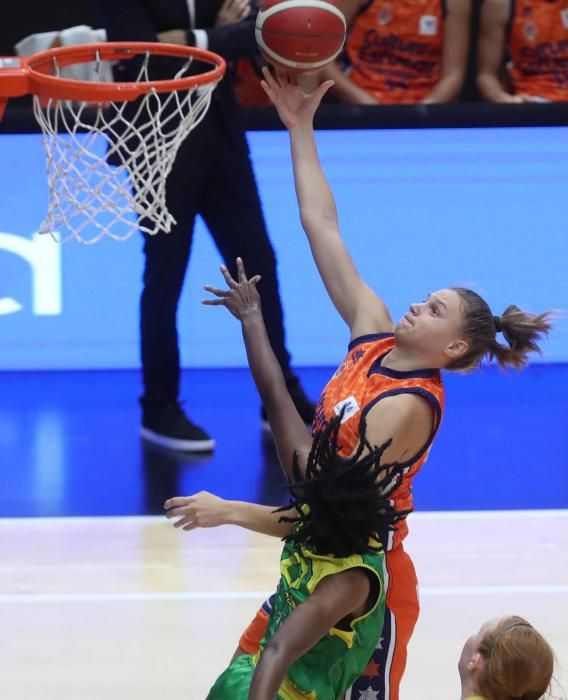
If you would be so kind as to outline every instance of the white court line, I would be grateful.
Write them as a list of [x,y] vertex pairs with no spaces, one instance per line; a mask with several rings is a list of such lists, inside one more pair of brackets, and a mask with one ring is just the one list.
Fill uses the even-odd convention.
[[[445,519],[465,520],[489,518],[505,519],[546,518],[552,517],[559,518],[568,518],[568,509],[537,509],[533,510],[484,510],[462,511],[422,511],[414,512],[409,515],[409,521]],[[0,518],[0,529],[4,526],[22,525],[71,524],[92,523],[96,521],[101,524],[126,523],[149,523],[153,522],[160,523],[171,527],[171,521],[166,520],[165,516],[145,516],[141,515],[133,516],[103,516],[35,517],[24,517]]]
[[546,509],[544,510],[502,510],[460,511],[426,511],[412,512],[408,517],[410,523],[415,520],[441,520],[448,519],[461,520],[482,519],[486,518],[499,519],[518,519],[535,518],[539,519],[552,517],[557,518],[568,518],[568,509]]
[[[195,592],[152,592],[126,593],[28,594],[0,594],[0,604],[37,603],[109,602],[164,602],[187,601],[220,600],[245,600],[254,599],[262,601],[274,591],[197,591]],[[556,584],[535,584],[537,585],[501,586],[464,586],[420,587],[420,596],[441,596],[510,595],[526,594],[530,595],[553,594],[568,594],[568,585]]]

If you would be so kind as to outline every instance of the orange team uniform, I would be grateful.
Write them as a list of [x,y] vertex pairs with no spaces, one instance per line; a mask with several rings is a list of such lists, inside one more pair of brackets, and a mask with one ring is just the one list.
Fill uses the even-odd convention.
[[[360,421],[380,399],[403,393],[411,393],[421,396],[431,405],[434,419],[432,431],[426,444],[406,465],[403,481],[392,497],[398,511],[413,510],[413,499],[411,485],[412,479],[427,459],[429,449],[441,422],[444,400],[444,390],[440,372],[434,369],[411,371],[397,371],[382,366],[382,360],[395,345],[394,335],[390,333],[361,336],[350,343],[347,356],[326,386],[318,403],[314,420],[314,431],[321,430],[327,422],[345,408],[338,441],[340,454],[351,455],[360,441]],[[413,631],[419,612],[416,574],[411,560],[404,550],[402,543],[408,532],[406,519],[397,522],[395,531],[391,533],[387,547],[385,576],[386,608],[382,637],[365,673],[347,693],[346,698],[359,699],[356,689],[365,697],[372,697],[378,700],[397,700],[400,681],[406,664],[406,648]],[[241,638],[240,645],[248,653],[255,653],[266,630],[271,603],[268,598]]]
[[348,75],[351,81],[384,104],[419,103],[428,95],[440,79],[443,49],[444,21],[446,10],[444,0],[370,0],[356,16],[349,30],[345,51]]
[[511,61],[508,71],[516,93],[523,93],[551,101],[568,101],[568,0],[516,0],[513,4],[509,29],[508,46]]

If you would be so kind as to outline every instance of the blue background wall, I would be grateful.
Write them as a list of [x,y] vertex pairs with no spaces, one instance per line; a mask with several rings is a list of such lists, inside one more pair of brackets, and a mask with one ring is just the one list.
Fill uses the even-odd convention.
[[[328,131],[317,134],[323,162],[337,198],[342,231],[360,271],[389,304],[395,318],[401,317],[410,302],[423,299],[430,290],[456,284],[471,286],[485,296],[497,314],[510,302],[534,311],[568,306],[565,276],[568,247],[565,212],[568,183],[568,127]],[[125,368],[138,367],[137,320],[142,265],[141,242],[137,235],[124,243],[105,240],[91,247],[72,242],[59,246],[48,235],[31,244],[47,206],[45,163],[39,134],[0,135],[0,333],[0,369]],[[296,365],[335,365],[345,351],[346,334],[322,287],[300,228],[293,188],[286,132],[250,132],[249,139],[271,237],[277,252],[289,343]],[[238,326],[224,310],[201,307],[202,284],[219,282],[219,257],[204,227],[199,224],[180,314],[184,366],[202,367],[245,366],[245,358]],[[545,348],[544,362],[568,362],[568,323],[561,318]],[[35,259],[34,270],[25,258],[26,254]]]

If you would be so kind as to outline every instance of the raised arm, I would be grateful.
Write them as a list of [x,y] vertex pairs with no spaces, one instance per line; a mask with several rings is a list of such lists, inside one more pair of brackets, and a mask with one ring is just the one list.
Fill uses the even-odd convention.
[[312,439],[289,394],[282,371],[270,344],[262,316],[260,297],[256,288],[261,277],[257,275],[248,281],[242,260],[237,257],[238,282],[233,279],[225,266],[220,267],[229,288],[224,290],[205,285],[205,289],[218,297],[202,302],[207,305],[224,305],[240,321],[249,364],[254,380],[267,413],[280,463],[289,480],[292,480],[292,465],[295,452],[297,453],[300,467],[304,469],[311,446]]
[[310,649],[342,619],[365,604],[370,592],[370,584],[367,576],[361,569],[352,569],[326,577],[316,588],[314,593],[297,606],[274,635],[263,651],[253,677],[249,693],[249,700],[272,700],[276,695],[290,665]]
[[276,78],[266,67],[263,71],[264,79],[261,83],[268,96],[275,105],[279,115],[289,132],[293,164],[296,193],[299,206],[301,223],[307,235],[314,259],[327,290],[336,308],[351,330],[352,337],[375,332],[389,332],[393,329],[392,319],[384,303],[361,278],[341,237],[334,198],[320,163],[313,128],[313,118],[320,101],[333,83],[329,81],[323,82],[312,94],[305,94],[287,75],[279,74]]

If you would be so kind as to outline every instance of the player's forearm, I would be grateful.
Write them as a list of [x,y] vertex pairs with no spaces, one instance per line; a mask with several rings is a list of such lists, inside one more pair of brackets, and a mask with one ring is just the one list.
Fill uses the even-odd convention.
[[455,75],[449,75],[441,79],[433,88],[423,101],[424,104],[444,103],[448,103],[457,99],[463,83],[463,76],[457,74]]
[[284,678],[291,660],[283,653],[281,649],[273,647],[270,643],[263,651],[253,677],[249,692],[249,700],[273,700],[276,696]]
[[329,79],[334,80],[335,84],[332,90],[332,94],[343,103],[362,105],[375,105],[379,103],[372,95],[352,81],[348,75],[343,71],[336,61],[323,69],[321,73],[322,79]]
[[478,87],[483,97],[490,102],[503,103],[513,101],[513,96],[504,89],[499,79],[494,75],[487,73],[479,73],[477,81]]
[[291,528],[291,524],[279,522],[282,514],[273,512],[277,506],[268,506],[240,501],[227,501],[227,509],[226,524],[232,524],[259,533],[280,538],[286,537],[289,533]]
[[340,234],[334,198],[320,164],[312,126],[301,125],[291,130],[290,135],[294,169],[295,183],[302,224],[307,236],[316,265],[328,292],[339,313],[350,327],[357,307],[357,293],[361,285],[361,280]]
[[309,238],[317,233],[316,224],[331,224],[337,227],[337,212],[333,195],[320,163],[312,125],[301,124],[290,130],[290,138],[296,194],[302,223]]
[[270,344],[261,312],[259,311],[243,318],[241,324],[249,366],[262,401],[266,404],[277,400],[279,395],[288,393],[283,373]]

